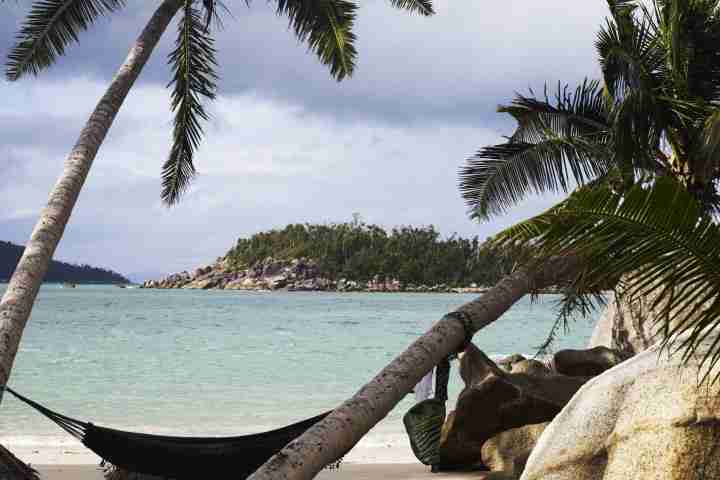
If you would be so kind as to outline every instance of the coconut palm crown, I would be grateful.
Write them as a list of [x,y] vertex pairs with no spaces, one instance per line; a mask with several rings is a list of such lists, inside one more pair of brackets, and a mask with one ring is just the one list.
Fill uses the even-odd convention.
[[654,0],[649,7],[646,2],[631,0],[608,0],[611,16],[598,35],[596,44],[604,81],[587,81],[573,91],[559,88],[554,98],[518,95],[510,105],[499,107],[499,111],[510,114],[517,120],[518,128],[506,143],[481,149],[462,170],[460,188],[474,218],[485,219],[503,212],[531,193],[569,191],[576,185],[600,180],[613,181],[618,187],[662,176],[674,176],[709,210],[715,210],[720,203],[715,186],[720,172],[720,0]]
[[[498,243],[527,245],[538,258],[556,255],[581,255],[586,267],[565,291],[562,314],[587,309],[595,295],[610,286],[629,298],[652,296],[666,345],[682,346],[688,358],[710,331],[720,327],[720,244],[716,216],[720,211],[720,199],[716,187],[720,174],[720,0],[608,0],[611,15],[598,34],[596,46],[602,71],[602,81],[586,81],[574,90],[558,87],[554,95],[520,95],[498,111],[512,115],[519,125],[505,143],[480,149],[460,171],[460,188],[474,218],[482,221],[503,213],[530,194],[576,191],[547,212],[500,233]],[[720,346],[716,344],[706,359],[706,368],[720,363]]]
[[[217,67],[214,31],[222,25],[222,16],[229,8],[219,0],[182,0],[175,47],[168,57],[172,70],[171,108],[174,113],[173,143],[162,170],[163,186],[161,197],[166,204],[176,204],[196,173],[194,157],[203,135],[202,123],[209,118],[204,102],[215,98],[217,90]],[[15,44],[8,56],[6,64],[6,78],[13,82],[28,74],[35,75],[54,64],[70,45],[78,41],[80,33],[86,30],[99,18],[117,12],[126,6],[126,0],[36,0],[33,4],[17,35]],[[339,81],[353,74],[357,54],[353,30],[358,2],[347,0],[274,0],[277,14],[286,17],[297,38],[316,54],[321,63],[328,66],[332,76]],[[392,6],[425,16],[434,14],[431,0],[389,0]],[[250,0],[244,0],[244,4],[250,5]]]

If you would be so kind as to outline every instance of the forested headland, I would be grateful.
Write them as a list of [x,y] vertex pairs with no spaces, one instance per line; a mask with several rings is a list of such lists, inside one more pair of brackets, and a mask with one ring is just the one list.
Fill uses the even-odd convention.
[[[50,283],[113,283],[126,284],[131,282],[126,278],[120,274],[111,270],[95,267],[88,265],[78,265],[57,261],[52,261],[45,277],[44,281]],[[7,281],[11,276],[18,262],[24,251],[24,247],[8,242],[0,241],[0,281]]]
[[423,227],[403,226],[386,230],[379,226],[356,222],[331,224],[291,224],[282,229],[257,233],[247,238],[240,238],[226,256],[233,265],[240,269],[250,267],[269,257],[279,260],[306,258],[316,261],[321,275],[331,279],[345,278],[357,281],[369,281],[377,275],[395,278],[404,283],[432,285],[441,284],[460,286],[475,283],[479,285],[492,285],[511,270],[513,263],[512,255],[487,246],[476,237],[469,239],[453,235],[443,238],[433,225]]
[[146,282],[145,286],[152,288],[288,289],[292,290],[441,291],[467,287],[476,288],[492,285],[512,270],[517,260],[517,252],[497,248],[477,238],[463,238],[454,234],[445,238],[432,226],[403,226],[386,230],[380,226],[357,222],[318,224],[294,224],[240,238],[232,248],[212,265],[201,267],[192,272],[180,272],[160,280]]

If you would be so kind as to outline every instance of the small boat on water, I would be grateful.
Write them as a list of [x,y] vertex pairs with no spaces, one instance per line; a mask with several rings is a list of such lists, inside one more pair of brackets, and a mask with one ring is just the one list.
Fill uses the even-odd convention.
[[74,283],[66,282],[62,284],[63,289],[64,288],[76,288],[76,284]]

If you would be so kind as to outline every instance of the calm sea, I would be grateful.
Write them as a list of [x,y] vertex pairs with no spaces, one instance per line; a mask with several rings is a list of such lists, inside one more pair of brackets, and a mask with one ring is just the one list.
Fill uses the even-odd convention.
[[[243,434],[278,426],[326,411],[348,397],[443,314],[476,297],[472,295],[426,294],[308,293],[122,289],[110,286],[80,286],[71,290],[48,284],[42,288],[21,345],[10,383],[15,389],[65,414],[102,425],[161,433],[208,435]],[[531,354],[547,333],[555,317],[555,296],[545,295],[535,304],[523,300],[501,319],[475,336],[475,343],[493,358],[517,352]],[[64,432],[8,395],[0,408],[0,436],[57,438]],[[581,320],[560,341],[558,347],[582,347],[587,343],[592,327],[590,320]],[[402,413],[413,404],[409,395],[383,424],[400,431]],[[451,400],[462,388],[454,363]]]

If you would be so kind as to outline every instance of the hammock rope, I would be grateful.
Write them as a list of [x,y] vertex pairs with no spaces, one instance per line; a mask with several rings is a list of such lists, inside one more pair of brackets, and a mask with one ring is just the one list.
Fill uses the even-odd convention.
[[33,408],[55,423],[68,433],[82,442],[87,433],[87,429],[91,424],[63,415],[48,408],[20,394],[7,386],[0,386],[0,389],[3,389],[11,394],[19,400]]

